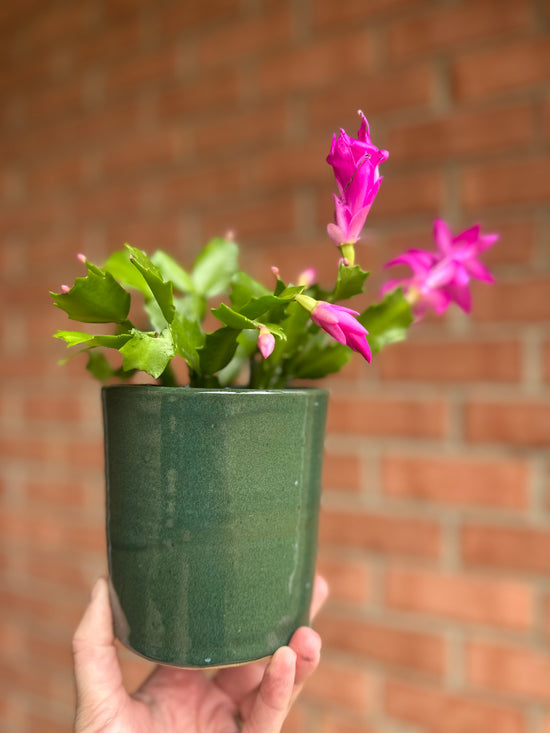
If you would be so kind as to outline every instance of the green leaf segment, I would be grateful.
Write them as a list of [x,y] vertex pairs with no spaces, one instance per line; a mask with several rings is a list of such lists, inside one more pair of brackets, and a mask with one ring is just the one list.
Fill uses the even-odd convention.
[[[293,379],[318,379],[339,370],[351,357],[350,349],[332,339],[311,321],[309,313],[294,300],[300,294],[332,303],[352,298],[363,291],[368,274],[357,265],[340,264],[335,287],[329,292],[317,286],[288,286],[279,278],[271,290],[238,268],[238,246],[230,239],[216,238],[207,243],[189,272],[164,251],[157,251],[149,258],[145,252],[129,245],[111,255],[101,268],[83,258],[88,272],[60,293],[51,293],[54,303],[72,320],[88,324],[111,324],[111,334],[62,329],[55,334],[77,353],[85,353],[88,358],[87,370],[99,380],[126,379],[141,370],[164,384],[176,384],[171,362],[178,356],[186,362],[189,373],[189,385],[197,387],[221,387],[237,384],[254,388],[277,388],[287,386]],[[369,342],[373,351],[403,338],[412,320],[409,304],[397,289],[359,315],[358,320],[369,332]],[[257,344],[259,330],[270,332],[275,338],[275,347],[266,360],[261,356]],[[221,325],[212,331],[206,330],[205,320],[209,312]],[[207,309],[211,298],[217,299],[215,307]],[[219,302],[227,294],[229,302]],[[136,307],[134,300],[141,302],[142,308]]]

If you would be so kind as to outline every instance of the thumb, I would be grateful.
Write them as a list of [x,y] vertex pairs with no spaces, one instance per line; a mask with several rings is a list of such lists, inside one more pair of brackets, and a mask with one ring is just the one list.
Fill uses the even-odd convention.
[[291,703],[296,671],[296,653],[290,647],[281,647],[275,652],[266,668],[264,675],[254,699],[250,712],[246,717],[242,733],[279,733],[286,717]]
[[111,610],[109,600],[108,584],[105,578],[99,578],[92,591],[90,602],[75,632],[73,639],[73,653],[77,698],[77,705],[75,730],[82,730],[92,725],[94,729],[104,719],[111,719],[121,707],[128,697],[122,683],[122,676],[116,651]]

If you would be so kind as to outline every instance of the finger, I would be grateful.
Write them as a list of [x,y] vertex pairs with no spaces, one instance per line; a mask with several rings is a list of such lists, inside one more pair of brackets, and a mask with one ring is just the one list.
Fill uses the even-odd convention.
[[307,679],[314,671],[319,664],[322,644],[320,636],[312,629],[308,627],[300,627],[293,635],[288,646],[295,652],[297,658],[293,697],[296,697]]
[[118,708],[126,696],[122,683],[122,676],[116,652],[107,580],[100,577],[93,588],[90,602],[75,632],[73,639],[73,653],[78,706],[80,715],[84,715],[88,710],[98,714]]
[[[268,662],[266,659],[257,662],[220,670],[214,680],[216,685],[222,689],[238,706],[248,694],[259,685]],[[311,606],[311,618],[312,621],[328,596],[328,584],[322,576],[315,575]]]
[[259,688],[249,714],[244,720],[243,733],[279,733],[288,712],[291,702],[294,684],[296,665],[296,653],[289,647],[281,647],[275,652],[266,668]]

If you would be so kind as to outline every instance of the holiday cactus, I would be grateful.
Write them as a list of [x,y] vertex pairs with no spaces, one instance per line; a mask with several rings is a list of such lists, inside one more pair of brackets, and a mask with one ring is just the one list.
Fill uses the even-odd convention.
[[[433,227],[437,251],[411,250],[389,262],[388,266],[403,264],[411,267],[412,276],[384,284],[382,298],[361,312],[339,304],[361,294],[369,273],[355,263],[355,244],[359,241],[368,213],[381,187],[380,165],[388,159],[388,151],[380,150],[371,140],[367,118],[360,112],[361,123],[355,139],[342,130],[334,136],[327,162],[332,166],[337,186],[334,221],[326,226],[329,236],[341,252],[333,288],[326,291],[316,281],[313,267],[300,275],[296,284],[285,282],[274,267],[274,286],[268,287],[241,270],[238,263],[239,248],[230,236],[210,240],[188,271],[162,250],[150,256],[130,245],[112,254],[101,268],[93,264],[83,255],[79,255],[88,273],[52,295],[55,305],[65,311],[70,319],[86,323],[113,323],[112,332],[103,334],[62,330],[55,336],[88,355],[88,371],[103,381],[116,377],[125,380],[141,370],[168,386],[176,384],[171,360],[181,357],[188,365],[190,386],[212,388],[240,385],[255,389],[283,388],[295,379],[317,379],[340,370],[355,350],[370,363],[372,353],[405,337],[408,327],[431,307],[440,314],[453,302],[470,311],[469,279],[493,280],[477,256],[498,239],[497,234],[482,234],[478,224],[453,237],[447,223],[437,218]],[[216,298],[217,306],[209,309],[221,326],[208,332],[204,325],[210,299]],[[136,319],[132,299],[137,296],[144,308],[147,325]],[[117,363],[106,357],[106,349],[120,353]]]

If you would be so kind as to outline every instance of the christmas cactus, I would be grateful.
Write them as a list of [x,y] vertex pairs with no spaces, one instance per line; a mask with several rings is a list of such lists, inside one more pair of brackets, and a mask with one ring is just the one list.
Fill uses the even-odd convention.
[[[446,223],[438,219],[433,227],[437,251],[410,250],[387,265],[406,264],[413,270],[410,277],[385,283],[380,300],[360,312],[340,304],[362,294],[369,273],[355,262],[355,247],[382,182],[380,167],[389,156],[372,143],[366,118],[360,112],[361,122],[356,139],[342,131],[334,136],[327,162],[332,166],[337,186],[334,221],[327,226],[328,235],[341,252],[333,288],[327,291],[316,282],[313,268],[299,275],[296,284],[285,282],[273,267],[274,286],[267,287],[239,268],[239,248],[231,237],[210,240],[188,271],[162,250],[151,255],[127,244],[99,267],[79,255],[88,272],[70,287],[62,285],[60,293],[51,293],[55,304],[76,322],[114,324],[109,333],[102,334],[68,330],[59,331],[54,335],[88,356],[87,369],[100,380],[128,379],[141,370],[165,385],[176,384],[171,360],[181,358],[187,363],[190,387],[220,388],[237,384],[257,389],[282,388],[297,379],[318,379],[340,370],[356,351],[367,361],[385,345],[404,339],[410,324],[421,318],[429,307],[441,314],[453,301],[466,311],[470,309],[469,279],[493,280],[477,256],[499,238],[495,234],[482,235],[477,225],[453,237]],[[220,322],[219,328],[209,331],[204,326],[208,311]],[[136,310],[134,298],[143,306],[143,317]],[[107,359],[108,350],[119,353],[118,359]]]

